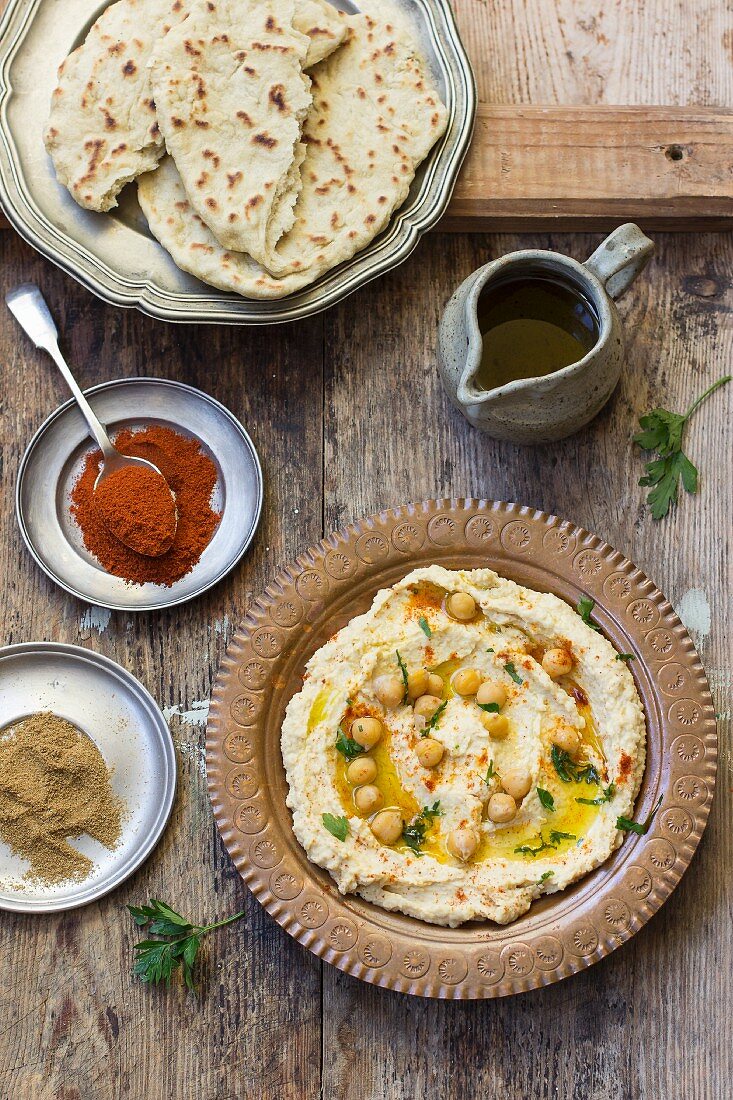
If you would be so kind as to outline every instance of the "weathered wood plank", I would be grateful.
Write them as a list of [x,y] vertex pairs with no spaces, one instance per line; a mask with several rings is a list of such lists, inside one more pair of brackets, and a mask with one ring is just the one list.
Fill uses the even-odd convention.
[[[449,294],[469,271],[492,257],[528,244],[526,237],[439,236],[422,244],[416,260],[372,287],[366,308],[337,307],[326,316],[326,527],[398,502],[438,495],[475,495],[520,501],[574,520],[601,534],[649,572],[670,598],[700,622],[700,607],[711,606],[714,622],[698,634],[702,657],[711,671],[720,709],[730,710],[729,606],[731,485],[733,481],[733,385],[709,405],[689,433],[688,448],[703,473],[699,498],[685,498],[675,515],[656,525],[649,518],[638,483],[643,459],[630,440],[639,414],[658,404],[682,410],[733,362],[733,290],[729,236],[659,237],[657,258],[620,306],[628,339],[628,363],[615,398],[586,431],[553,446],[521,448],[491,440],[472,429],[448,404],[435,370],[435,322]],[[482,1095],[652,1100],[659,1096],[702,1100],[716,1091],[706,1082],[728,1080],[733,1069],[731,1016],[720,1008],[731,1003],[726,960],[733,957],[733,930],[727,917],[733,894],[726,870],[733,855],[732,765],[729,755],[707,837],[673,899],[633,941],[596,967],[558,986],[499,1003],[468,1005],[421,1003],[367,988],[329,968],[324,969],[324,1095],[342,1100],[377,1100],[431,1095],[446,1100]],[[543,242],[582,259],[593,250],[599,238],[557,236]],[[689,1066],[680,1036],[692,1036],[703,1074]],[[395,354],[395,339],[405,330],[411,333]]]
[[[14,483],[21,452],[41,420],[68,395],[49,358],[35,351],[0,304],[0,361],[3,365],[2,470],[0,561],[4,643],[43,638],[79,643],[114,658],[140,678],[168,713],[181,771],[173,816],[159,848],[131,882],[90,908],[48,918],[3,916],[0,926],[0,965],[11,978],[0,989],[0,1096],[31,1100],[144,1096],[149,1100],[237,1100],[244,1096],[275,1096],[293,1100],[318,1094],[320,1072],[320,963],[282,934],[243,887],[217,835],[207,797],[203,757],[205,715],[212,681],[230,634],[251,599],[278,566],[321,535],[322,421],[322,320],[269,331],[173,327],[103,305],[10,234],[0,235],[0,296],[21,280],[40,283],[64,334],[63,344],[82,384],[141,373],[173,377],[208,391],[228,406],[250,431],[263,459],[266,497],[260,533],[240,569],[200,600],[167,613],[133,616],[86,608],[47,581],[22,545],[14,514]],[[198,1002],[177,989],[149,991],[131,976],[131,945],[137,937],[124,905],[159,895],[198,920],[247,908],[246,918],[210,945],[211,961]]]
[[733,110],[631,106],[495,106],[479,105],[473,142],[440,231],[475,231],[603,229],[627,220],[637,221],[648,229],[733,229]]

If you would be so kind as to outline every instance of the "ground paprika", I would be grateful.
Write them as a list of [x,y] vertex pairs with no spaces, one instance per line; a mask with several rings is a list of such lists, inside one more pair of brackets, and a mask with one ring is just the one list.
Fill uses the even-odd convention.
[[106,571],[129,582],[141,584],[148,582],[169,586],[191,571],[212,538],[221,517],[211,508],[211,497],[217,481],[216,463],[203,451],[200,441],[182,435],[164,426],[152,425],[140,430],[126,429],[117,434],[113,442],[122,453],[148,459],[158,468],[175,495],[178,518],[176,533],[170,549],[159,557],[150,557],[137,553],[114,536],[108,528],[95,499],[94,487],[101,461],[101,451],[90,452],[86,457],[82,471],[71,491],[71,512],[81,531],[85,547],[99,562]]
[[176,505],[167,482],[160,474],[145,466],[128,465],[112,472],[102,479],[95,489],[95,504],[108,530],[123,543],[141,555],[159,557],[171,547],[176,529]]

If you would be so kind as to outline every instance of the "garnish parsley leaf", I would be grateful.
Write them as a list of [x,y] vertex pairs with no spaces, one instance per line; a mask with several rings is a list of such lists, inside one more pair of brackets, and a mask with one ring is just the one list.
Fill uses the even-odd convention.
[[483,782],[489,785],[492,779],[497,775],[496,771],[494,767],[494,762],[492,758],[489,762],[486,775],[483,779]]
[[595,806],[604,804],[612,800],[615,795],[615,784],[611,784],[605,788],[604,787],[603,795],[593,799],[589,799],[580,797],[576,797],[575,801],[581,804]]
[[551,793],[545,789],[537,786],[537,793],[542,806],[546,809],[552,812],[555,810],[554,799]]
[[495,652],[494,648],[489,647],[486,651],[487,653],[491,654],[495,653]]
[[551,877],[555,874],[553,870],[547,870],[541,875],[539,880],[537,881],[536,885],[541,885]]
[[514,682],[521,686],[524,682],[520,675],[519,675],[513,662],[508,662],[504,665],[504,669]]
[[490,713],[499,713],[501,709],[498,703],[493,703],[483,704],[477,703],[476,705],[483,711]]
[[436,730],[439,721],[443,713],[447,706],[447,700],[444,700],[430,719],[421,733],[421,737],[427,737],[431,732]]
[[430,639],[432,638],[432,631],[430,626],[427,620],[424,616],[420,616],[418,620],[419,625],[421,629],[427,638]]
[[408,674],[406,665],[398,651],[396,651],[396,657],[400,670],[404,687],[404,691],[402,703],[407,704],[409,698],[408,685]]
[[558,775],[563,782],[585,782],[591,785],[600,783],[600,776],[596,767],[590,762],[581,765],[574,761],[568,752],[553,744],[551,751],[551,760]]
[[408,824],[404,825],[402,836],[405,843],[417,856],[422,856],[421,848],[425,840],[427,829],[435,818],[443,815],[440,809],[440,800],[436,800],[432,807],[425,806],[419,814]]
[[539,843],[537,847],[533,847],[529,844],[522,845],[515,847],[514,852],[520,854],[526,854],[535,857],[545,850],[556,848],[556,844],[546,842],[540,831],[538,838]]
[[578,836],[557,830],[552,830],[550,833],[550,843],[553,845],[557,845],[561,841],[566,839],[569,840],[576,840]]
[[640,835],[645,835],[648,831],[655,816],[663,800],[663,796],[660,796],[657,802],[645,820],[640,823],[635,822],[627,818],[622,815],[617,818],[617,828],[624,831],[632,831]]
[[700,406],[714,391],[732,380],[729,375],[718,380],[705,391],[683,415],[659,408],[641,417],[639,421],[642,431],[634,437],[634,442],[644,450],[656,452],[657,456],[645,464],[645,476],[639,480],[639,485],[651,489],[646,499],[655,520],[662,519],[677,502],[680,480],[685,491],[691,494],[696,493],[698,486],[698,470],[682,451],[682,441],[684,429],[688,421]]
[[341,753],[346,760],[350,761],[366,750],[357,742],[346,734],[341,725],[339,724],[337,738],[335,744],[337,751]]
[[329,813],[324,813],[322,816],[323,825],[335,838],[343,842],[346,838],[349,832],[349,823],[346,817],[342,816],[338,817]]
[[583,622],[593,630],[598,631],[599,627],[591,621],[590,616],[595,606],[595,600],[586,596],[581,596],[578,602],[576,610]]
[[616,653],[616,660],[621,661],[628,664],[628,662],[635,659],[635,655],[631,653]]
[[148,905],[127,907],[137,926],[148,930],[149,934],[160,938],[140,941],[134,945],[135,959],[132,973],[148,984],[169,983],[175,971],[180,970],[185,984],[189,990],[195,991],[193,970],[203,937],[213,930],[234,922],[244,916],[243,910],[221,921],[204,926],[194,925],[159,899],[151,899]]

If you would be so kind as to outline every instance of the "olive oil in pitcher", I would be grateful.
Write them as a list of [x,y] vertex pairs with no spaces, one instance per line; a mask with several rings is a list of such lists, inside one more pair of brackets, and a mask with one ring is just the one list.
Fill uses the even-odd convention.
[[479,299],[477,315],[483,342],[481,363],[476,378],[477,387],[488,391],[519,379],[542,377],[579,361],[595,346],[599,335],[599,322],[592,305],[580,291],[563,282],[549,278],[529,276],[486,286]]

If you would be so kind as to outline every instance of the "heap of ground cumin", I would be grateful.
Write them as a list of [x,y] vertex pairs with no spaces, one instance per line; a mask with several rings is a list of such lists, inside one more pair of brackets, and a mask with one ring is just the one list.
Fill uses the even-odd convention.
[[0,836],[15,854],[30,862],[27,878],[49,884],[86,878],[93,866],[91,860],[68,843],[68,839],[88,835],[112,850],[120,839],[123,804],[111,789],[109,772],[102,756],[94,742],[67,720],[47,711],[30,716],[0,732]]
[[[85,546],[97,559],[106,571],[129,582],[142,584],[148,582],[169,586],[191,571],[212,538],[221,517],[211,509],[211,498],[217,479],[217,469],[211,458],[203,452],[200,441],[180,435],[170,428],[155,425],[136,431],[125,429],[114,438],[115,445],[122,453],[147,459],[159,469],[175,495],[178,518],[176,533],[170,549],[159,557],[148,557],[134,551],[110,532],[95,501],[94,487],[102,456],[98,450],[87,455],[82,472],[73,487],[71,495],[71,511],[82,533]],[[159,518],[153,509],[150,520],[155,523]]]

